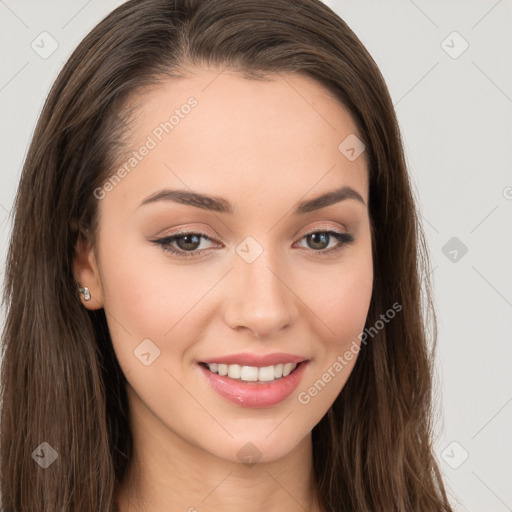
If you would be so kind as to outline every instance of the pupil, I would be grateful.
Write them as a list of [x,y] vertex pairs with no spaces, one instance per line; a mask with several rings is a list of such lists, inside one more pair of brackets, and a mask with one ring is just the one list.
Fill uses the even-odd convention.
[[[178,244],[182,250],[195,250],[199,244],[199,237],[196,235],[184,235],[177,239]],[[182,244],[181,241],[185,241]]]
[[[311,248],[323,249],[328,246],[329,234],[327,233],[315,233],[308,235],[309,242],[313,242],[313,247]],[[316,244],[320,243],[320,247],[315,247],[315,243]],[[321,246],[325,245],[325,247]]]

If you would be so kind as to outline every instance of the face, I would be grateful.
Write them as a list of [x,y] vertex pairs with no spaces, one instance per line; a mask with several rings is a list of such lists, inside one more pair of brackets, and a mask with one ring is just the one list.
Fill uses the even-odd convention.
[[164,438],[233,462],[247,457],[264,461],[279,459],[297,447],[324,415],[342,389],[354,365],[371,298],[373,278],[368,193],[368,171],[363,152],[358,158],[340,142],[359,133],[347,110],[321,85],[297,74],[271,75],[268,80],[250,80],[226,71],[197,70],[186,79],[170,79],[138,98],[126,159],[113,172],[117,177],[95,192],[99,202],[100,221],[94,250],[87,247],[77,263],[81,284],[90,287],[92,299],[82,304],[91,309],[104,307],[116,356],[127,379],[131,412],[166,452]]

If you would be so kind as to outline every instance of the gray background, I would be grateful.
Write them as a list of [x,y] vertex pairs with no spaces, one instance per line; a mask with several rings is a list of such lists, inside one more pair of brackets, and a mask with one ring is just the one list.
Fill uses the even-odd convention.
[[[419,203],[431,253],[439,331],[439,343],[437,364],[439,417],[435,450],[457,511],[488,512],[512,511],[512,392],[510,367],[512,351],[512,290],[511,283],[512,137],[512,35],[511,25],[512,4],[511,0],[428,2],[424,0],[364,1],[332,0],[326,2],[348,23],[372,54],[388,83],[402,130],[413,185]],[[25,154],[43,101],[55,76],[76,45],[99,20],[121,2],[92,0],[72,1],[0,0],[0,128],[1,154],[0,179],[0,286],[3,282],[4,264],[10,228],[9,216]],[[43,54],[57,44],[56,50],[49,56]]]

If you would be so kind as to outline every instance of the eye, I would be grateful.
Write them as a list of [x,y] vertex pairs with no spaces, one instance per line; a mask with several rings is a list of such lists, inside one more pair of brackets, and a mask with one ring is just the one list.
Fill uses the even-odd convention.
[[329,254],[340,251],[347,245],[353,243],[355,239],[354,236],[348,233],[331,230],[325,231],[320,230],[311,232],[302,237],[301,240],[305,240],[306,244],[315,252],[320,253],[320,255]]
[[[177,256],[185,258],[193,257],[206,250],[206,248],[200,244],[202,239],[213,242],[211,238],[202,233],[188,232],[181,232],[152,241],[161,247],[164,251],[169,252]],[[171,244],[176,244],[177,248],[174,246]]]
[[[181,258],[190,258],[198,256],[201,253],[209,254],[212,248],[204,247],[202,240],[214,243],[214,240],[205,234],[197,232],[180,232],[158,239],[152,240],[152,242],[158,245],[163,250]],[[312,252],[319,253],[320,256],[336,253],[355,240],[354,236],[348,233],[331,230],[317,230],[309,233],[303,236],[299,241],[305,240]]]

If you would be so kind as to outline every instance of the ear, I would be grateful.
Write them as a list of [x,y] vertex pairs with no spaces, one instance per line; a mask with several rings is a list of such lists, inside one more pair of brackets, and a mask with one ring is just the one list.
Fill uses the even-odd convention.
[[90,294],[90,300],[85,300],[85,294],[80,294],[81,302],[88,310],[95,310],[103,308],[103,293],[98,264],[94,248],[84,237],[81,233],[78,237],[73,264],[73,270],[76,282],[82,287],[88,287]]

